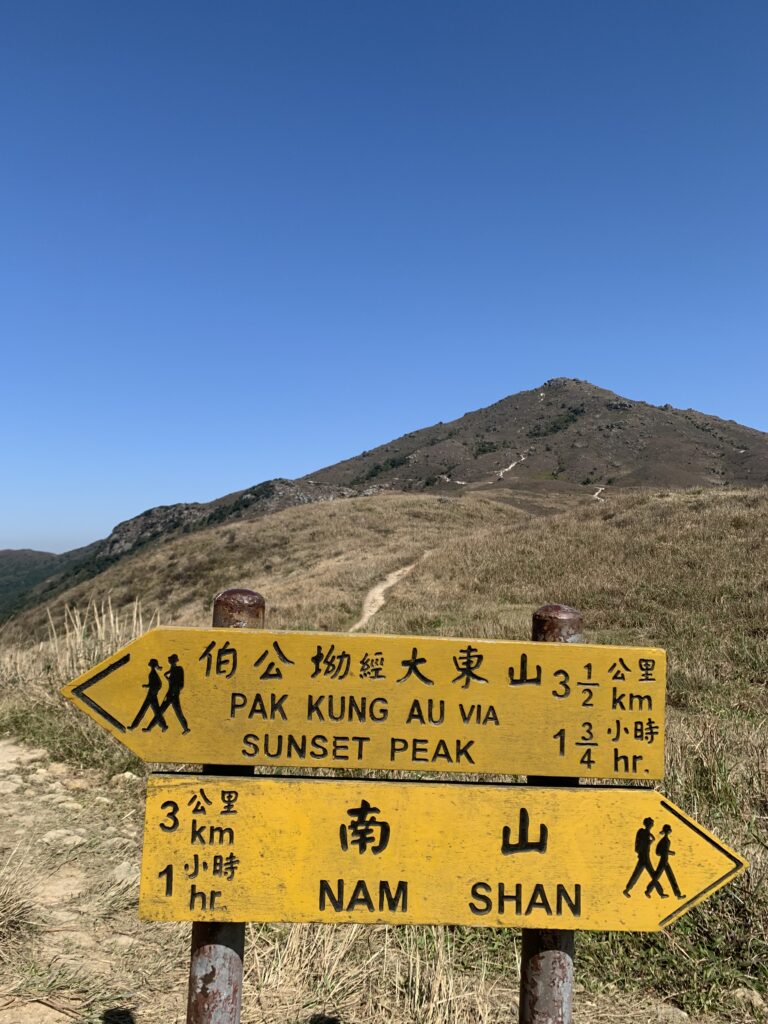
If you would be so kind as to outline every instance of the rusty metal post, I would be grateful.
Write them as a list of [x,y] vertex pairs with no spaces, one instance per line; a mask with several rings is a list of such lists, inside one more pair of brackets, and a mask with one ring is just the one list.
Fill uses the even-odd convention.
[[[519,1011],[519,1024],[571,1024],[574,969],[575,931],[542,929],[522,929],[522,942]],[[582,619],[579,612],[565,605],[551,604],[539,608],[533,615],[532,640],[537,641],[566,643],[582,641]],[[539,786],[578,786],[578,779],[528,776],[527,783]]]
[[[187,1024],[239,1024],[241,1012],[245,923],[202,922],[193,922],[187,1016]],[[253,591],[242,589],[230,589],[219,594],[214,598],[213,627],[244,628],[264,628],[265,602],[261,595]],[[247,766],[229,766],[203,765],[204,773],[233,776],[253,775],[253,769]]]

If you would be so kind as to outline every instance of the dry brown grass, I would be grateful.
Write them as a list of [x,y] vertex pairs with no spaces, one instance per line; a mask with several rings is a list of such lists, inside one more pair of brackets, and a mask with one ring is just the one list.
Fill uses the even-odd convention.
[[266,593],[271,627],[343,629],[355,622],[367,590],[393,570],[415,560],[449,537],[460,536],[479,528],[526,520],[527,514],[487,500],[463,500],[392,493],[316,504],[288,509],[271,516],[176,536],[120,561],[93,580],[70,589],[41,610],[23,613],[0,631],[10,641],[19,642],[23,636],[45,636],[49,616],[60,629],[68,608],[104,604],[108,599],[119,614],[138,599],[145,610],[162,614],[163,624],[198,625],[208,623],[213,595],[229,587],[246,587]]
[[26,942],[36,923],[30,881],[23,867],[26,852],[19,843],[8,853],[0,864],[0,962],[9,962],[17,956],[22,943]]
[[490,981],[481,961],[470,973],[459,960],[452,934],[443,929],[342,926],[332,929],[315,925],[276,926],[251,930],[249,946],[255,952],[245,976],[244,1023],[284,1020],[310,1021],[314,1016],[371,1024],[384,1024],[390,1020],[418,1021],[430,1024],[468,1024],[496,1020],[498,982]]
[[139,602],[135,601],[118,612],[108,599],[98,604],[92,602],[82,609],[65,607],[58,627],[48,618],[48,638],[35,644],[23,646],[4,645],[0,654],[0,683],[3,687],[0,702],[0,734],[11,735],[35,745],[45,746],[54,756],[78,765],[99,767],[110,774],[138,766],[135,757],[115,744],[105,744],[103,730],[61,700],[60,687],[157,623],[156,616],[144,616]]

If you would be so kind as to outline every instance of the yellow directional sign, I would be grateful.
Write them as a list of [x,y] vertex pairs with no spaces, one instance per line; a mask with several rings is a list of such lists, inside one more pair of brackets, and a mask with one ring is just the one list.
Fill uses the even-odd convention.
[[370,769],[652,779],[663,777],[665,652],[658,649],[607,646],[395,636],[249,630],[155,628],[66,686],[62,693],[146,762],[203,763]]
[[689,910],[748,867],[745,861],[656,791],[638,788],[553,788],[436,782],[393,782],[292,778],[170,775],[151,777],[148,788],[140,900],[140,915],[152,920],[291,921],[468,925],[566,929],[659,930]]

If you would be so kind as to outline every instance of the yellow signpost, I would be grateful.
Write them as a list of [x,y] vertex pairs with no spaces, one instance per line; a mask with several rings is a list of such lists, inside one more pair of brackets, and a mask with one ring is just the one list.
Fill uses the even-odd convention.
[[[580,634],[581,616],[569,606],[546,605],[534,614],[534,642],[259,630],[265,608],[261,595],[235,589],[216,596],[213,629],[153,629],[63,688],[66,697],[146,762],[208,764],[204,773],[151,776],[148,784],[140,898],[141,916],[155,921],[194,921],[187,1024],[239,1023],[245,920],[469,925],[522,928],[520,1021],[570,1021],[575,929],[653,931],[665,927],[746,869],[746,861],[656,791],[635,787],[573,788],[566,783],[582,778],[642,781],[663,778],[666,657],[664,650],[571,643]],[[539,776],[539,785],[268,777],[242,774],[264,766]]]
[[141,916],[154,920],[289,921],[470,925],[559,929],[659,930],[682,915],[748,867],[744,860],[656,791],[637,788],[548,788],[508,785],[290,778],[153,775],[148,787],[140,902]]
[[234,765],[514,774],[649,780],[663,777],[666,652],[652,648],[422,637],[226,629],[155,628],[68,685],[61,692],[144,761],[163,763],[212,763]]

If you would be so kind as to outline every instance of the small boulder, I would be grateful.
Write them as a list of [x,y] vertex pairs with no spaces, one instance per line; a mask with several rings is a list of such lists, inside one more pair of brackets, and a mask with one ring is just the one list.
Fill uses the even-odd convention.
[[733,991],[733,996],[734,1000],[749,1007],[758,1014],[768,1016],[768,1005],[760,993],[756,990],[745,987],[741,987]]
[[114,881],[122,883],[125,882],[133,882],[139,878],[140,872],[137,864],[126,860],[121,862],[110,872],[110,876]]
[[49,846],[57,846],[67,848],[75,848],[85,843],[84,837],[64,829],[54,829],[44,834],[41,839],[43,843]]

